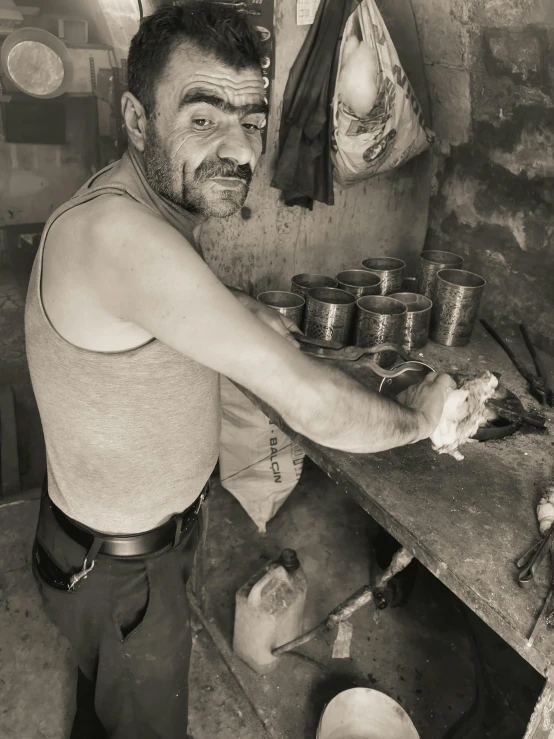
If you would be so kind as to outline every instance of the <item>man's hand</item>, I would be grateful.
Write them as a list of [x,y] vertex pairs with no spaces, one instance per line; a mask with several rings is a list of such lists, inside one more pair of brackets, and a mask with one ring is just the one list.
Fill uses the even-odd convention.
[[231,290],[240,303],[261,321],[277,332],[295,346],[299,348],[299,343],[294,339],[294,334],[302,333],[296,324],[290,319],[269,306],[253,298],[246,293],[233,289]]
[[397,399],[399,403],[415,410],[420,415],[420,432],[417,441],[430,437],[439,425],[447,396],[451,391],[456,389],[456,384],[452,377],[446,374],[439,374],[432,372],[427,375],[421,384],[411,386],[398,395]]

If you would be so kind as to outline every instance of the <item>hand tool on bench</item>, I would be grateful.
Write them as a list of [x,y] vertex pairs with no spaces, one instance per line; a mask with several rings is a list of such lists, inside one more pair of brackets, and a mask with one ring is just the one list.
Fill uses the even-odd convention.
[[[346,361],[355,362],[371,369],[374,373],[383,378],[395,377],[405,372],[419,370],[421,369],[421,363],[412,361],[399,345],[393,344],[381,344],[370,348],[354,346],[346,346],[337,342],[326,341],[309,337],[302,334],[295,334],[295,338],[301,345],[301,349],[314,357],[339,361]],[[405,361],[402,365],[388,370],[380,367],[375,360],[369,357],[384,351],[394,351]]]
[[519,324],[520,331],[533,361],[537,374],[532,374],[520,360],[513,351],[494,329],[485,319],[481,319],[481,323],[488,332],[502,348],[506,353],[520,374],[526,379],[529,384],[529,392],[542,404],[548,405],[550,407],[554,407],[554,391],[548,384],[546,372],[539,356],[531,341],[528,331],[523,323]]
[[522,587],[527,587],[532,582],[536,570],[540,565],[554,543],[554,523],[550,528],[532,548],[516,561],[516,566],[519,570],[518,579],[518,584]]
[[487,407],[495,411],[497,415],[506,420],[513,422],[520,422],[528,424],[540,429],[545,428],[546,418],[540,414],[527,412],[523,409],[515,408],[510,408],[508,404],[504,401],[489,399],[486,403]]

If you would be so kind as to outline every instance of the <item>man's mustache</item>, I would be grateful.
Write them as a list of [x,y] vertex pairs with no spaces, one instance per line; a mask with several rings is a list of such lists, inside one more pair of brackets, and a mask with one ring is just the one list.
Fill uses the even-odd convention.
[[234,177],[243,180],[249,186],[253,177],[253,172],[250,164],[237,165],[230,161],[221,160],[217,161],[203,161],[196,170],[194,176],[194,181],[201,181],[214,178],[220,178]]

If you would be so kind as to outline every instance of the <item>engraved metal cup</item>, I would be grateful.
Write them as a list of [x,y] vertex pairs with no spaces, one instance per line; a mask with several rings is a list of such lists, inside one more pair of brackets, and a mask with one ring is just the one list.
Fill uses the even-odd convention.
[[431,313],[433,303],[428,297],[411,292],[396,293],[390,296],[406,305],[407,311],[402,342],[402,346],[408,351],[416,350],[421,348],[426,345],[429,337],[429,333]]
[[291,319],[297,326],[301,325],[303,317],[305,305],[305,299],[301,296],[291,292],[283,291],[267,291],[257,295],[257,300],[273,308],[283,315]]
[[381,278],[377,274],[361,269],[344,270],[336,276],[339,288],[352,294],[357,299],[365,295],[380,295]]
[[356,298],[348,292],[335,288],[322,287],[309,290],[307,298],[304,331],[306,336],[327,341],[335,341],[344,344],[349,343],[356,306]]
[[326,287],[337,288],[337,280],[329,276],[319,274],[303,273],[292,276],[291,285],[291,292],[300,295],[306,299],[308,291],[313,288]]
[[381,295],[388,295],[401,290],[404,270],[407,265],[403,260],[391,257],[374,257],[363,260],[361,267],[378,275],[381,279]]
[[447,346],[464,346],[469,343],[477,316],[481,298],[486,281],[478,275],[464,270],[447,269],[439,271],[436,294],[431,315],[430,338],[437,343]]
[[[403,336],[407,312],[406,305],[396,299],[386,296],[365,296],[357,300],[357,316],[355,324],[355,342],[358,346],[370,348],[382,343],[392,343],[401,345]],[[397,356],[396,352],[380,352],[373,357],[381,367],[390,367],[395,361]]]
[[434,300],[437,284],[437,276],[439,271],[445,269],[461,269],[463,265],[463,257],[450,252],[434,250],[424,250],[420,255],[419,263],[416,278],[416,284],[414,292],[424,295],[430,299]]

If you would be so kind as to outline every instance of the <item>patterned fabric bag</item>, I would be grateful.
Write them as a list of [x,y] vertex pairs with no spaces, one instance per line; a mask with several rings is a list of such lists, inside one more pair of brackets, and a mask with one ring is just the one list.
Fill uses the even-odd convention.
[[426,126],[421,108],[400,62],[388,31],[374,0],[363,0],[348,19],[344,32],[340,53],[336,87],[333,99],[333,130],[332,153],[335,180],[341,185],[346,186],[394,169],[427,149],[434,140],[434,135]]

